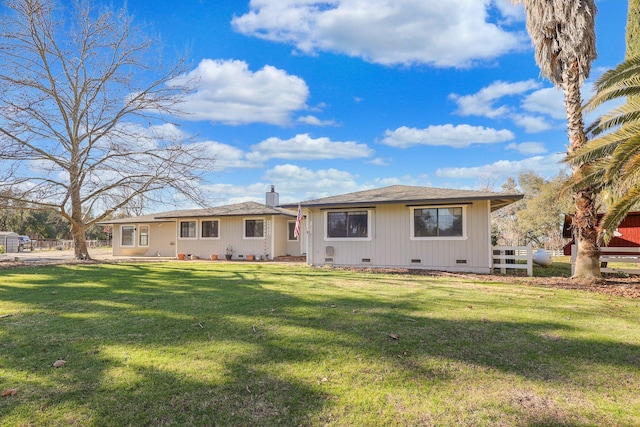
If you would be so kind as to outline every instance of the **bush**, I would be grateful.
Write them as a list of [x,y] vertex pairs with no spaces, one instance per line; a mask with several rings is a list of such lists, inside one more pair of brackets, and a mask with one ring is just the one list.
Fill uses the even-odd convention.
[[5,253],[5,249],[3,245],[0,245],[0,254],[4,254]]

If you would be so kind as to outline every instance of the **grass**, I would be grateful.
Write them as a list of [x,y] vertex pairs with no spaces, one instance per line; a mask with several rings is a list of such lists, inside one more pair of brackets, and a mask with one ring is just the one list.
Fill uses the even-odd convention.
[[[188,262],[76,265],[0,270],[0,336],[0,390],[18,389],[15,394],[0,398],[0,425],[23,426],[228,426],[416,426],[621,426],[640,425],[640,335],[638,331],[639,301],[583,292],[501,283],[474,283],[471,279],[365,273],[269,264]],[[51,366],[58,358],[67,361],[61,368]]]

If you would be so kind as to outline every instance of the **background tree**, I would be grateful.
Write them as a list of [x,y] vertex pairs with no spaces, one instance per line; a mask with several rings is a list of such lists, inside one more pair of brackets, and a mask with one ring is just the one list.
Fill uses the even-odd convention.
[[57,3],[53,0],[8,0],[1,23],[0,44],[0,173],[1,183],[11,200],[23,202],[27,208],[52,208],[69,222],[77,257],[88,256],[85,233],[89,227],[134,199],[160,200],[178,191],[191,200],[203,202],[197,184],[203,171],[212,167],[213,159],[203,158],[202,151],[176,137],[179,133],[167,119],[178,114],[179,96],[189,88],[176,82],[182,71],[182,60],[167,69],[162,63],[163,54],[155,51],[153,41],[133,26],[125,9],[93,9],[89,0]]
[[[582,115],[582,104],[580,88],[584,80],[589,76],[591,63],[596,58],[595,39],[595,20],[596,8],[594,0],[515,0],[516,4],[522,2],[525,7],[527,29],[535,49],[535,59],[543,75],[563,90],[568,122],[569,155],[584,146],[587,142]],[[599,259],[600,253],[598,243],[596,195],[597,188],[586,186],[574,188],[573,197],[575,211],[573,223],[578,250],[574,271],[574,278],[585,280],[592,280],[601,278]],[[573,169],[574,173],[579,172],[583,165],[574,162]]]
[[519,183],[525,196],[520,207],[516,213],[517,227],[524,237],[525,243],[532,243],[536,246],[551,250],[561,250],[564,244],[564,239],[562,235],[562,227],[565,215],[572,210],[572,201],[568,198],[559,198],[566,178],[566,174],[562,173],[552,179],[548,180],[532,172],[520,174]]

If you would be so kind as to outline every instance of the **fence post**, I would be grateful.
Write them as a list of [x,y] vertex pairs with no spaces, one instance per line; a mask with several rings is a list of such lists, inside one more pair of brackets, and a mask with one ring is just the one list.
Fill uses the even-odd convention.
[[526,259],[527,265],[527,273],[529,277],[533,277],[533,256],[532,245],[528,243],[527,248],[527,261]]
[[577,244],[573,244],[572,246],[571,244],[571,275],[574,276],[575,272],[575,264],[577,256]]

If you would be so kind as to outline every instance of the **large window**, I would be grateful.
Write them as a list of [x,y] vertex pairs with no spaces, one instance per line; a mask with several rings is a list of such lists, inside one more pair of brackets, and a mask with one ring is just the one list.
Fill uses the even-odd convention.
[[201,238],[219,238],[219,220],[203,220],[201,223]]
[[138,227],[139,231],[139,239],[138,237],[139,246],[144,247],[149,246],[149,226],[147,225],[142,225]]
[[327,229],[326,238],[363,238],[365,239],[369,237],[369,211],[343,211],[341,212],[327,212],[326,216],[327,222]]
[[192,221],[179,221],[179,234],[180,238],[190,239],[189,238],[196,239],[196,220]]
[[435,208],[431,207],[419,208],[413,208],[412,223],[413,238],[460,238],[464,237],[463,207],[441,207]]
[[245,233],[244,238],[264,238],[264,219],[245,219]]
[[135,226],[131,225],[123,225],[121,228],[121,246],[126,247],[133,247],[135,244]]

